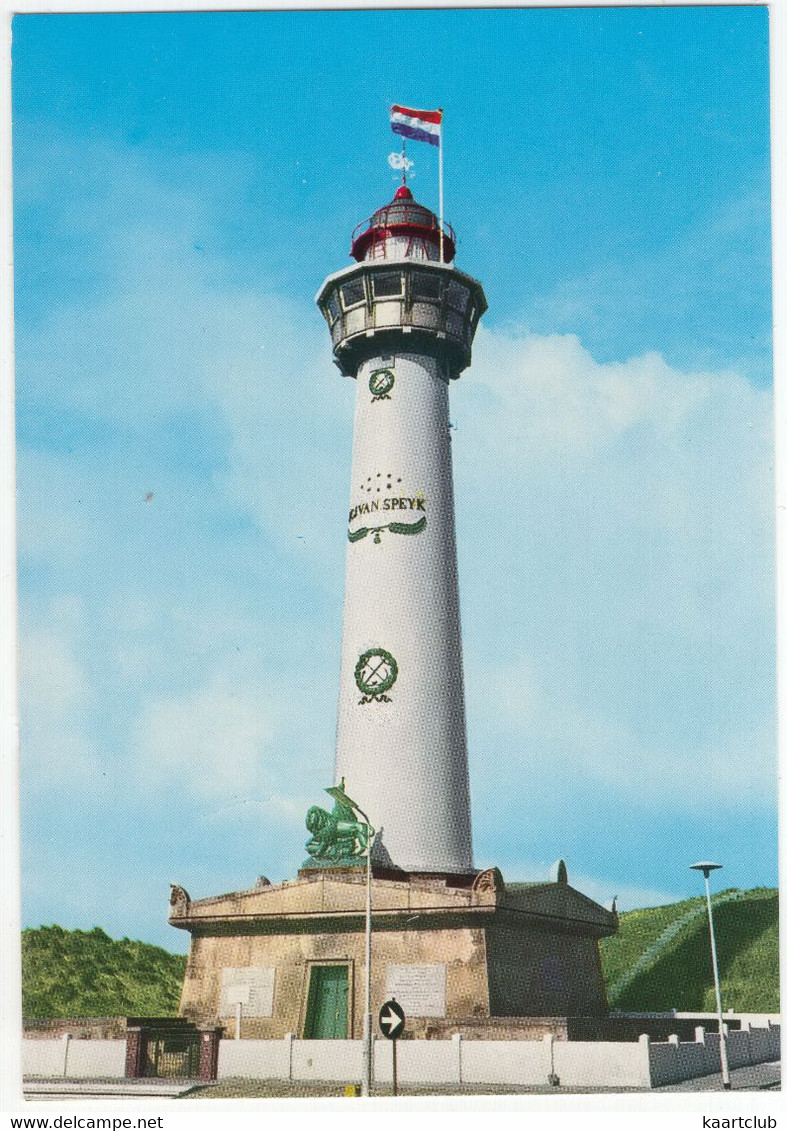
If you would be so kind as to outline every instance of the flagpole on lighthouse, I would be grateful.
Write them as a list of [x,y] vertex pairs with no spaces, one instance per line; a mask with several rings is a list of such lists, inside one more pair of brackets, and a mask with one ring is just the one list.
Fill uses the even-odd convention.
[[443,223],[443,130],[442,126],[443,114],[442,108],[438,108],[440,115],[440,132],[438,148],[438,168],[439,190],[439,226],[440,230],[439,235],[440,245],[439,249],[440,259],[440,264],[444,263],[444,246]]

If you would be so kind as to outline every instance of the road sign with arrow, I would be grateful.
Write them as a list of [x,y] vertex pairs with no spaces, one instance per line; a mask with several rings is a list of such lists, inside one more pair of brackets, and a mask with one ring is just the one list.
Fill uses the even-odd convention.
[[385,1037],[391,1040],[396,1040],[401,1034],[405,1026],[405,1015],[401,1006],[394,1000],[388,1000],[382,1007],[379,1014],[379,1026]]
[[384,1036],[392,1041],[392,1073],[393,1095],[397,1095],[397,1047],[398,1039],[405,1027],[405,1014],[403,1008],[392,998],[383,1004],[379,1014],[379,1024]]

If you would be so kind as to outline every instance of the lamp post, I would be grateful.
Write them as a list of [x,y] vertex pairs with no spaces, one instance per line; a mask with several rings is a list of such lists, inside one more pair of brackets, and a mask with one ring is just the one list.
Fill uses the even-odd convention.
[[372,849],[376,832],[372,827],[366,814],[356,806],[356,810],[366,824],[368,835],[366,854],[366,903],[365,926],[365,982],[362,1048],[362,1072],[361,1095],[368,1097],[371,1093],[372,1065],[372,1029],[371,1006],[371,950],[372,870],[371,863]]
[[366,902],[365,925],[365,992],[362,1048],[363,1050],[361,1096],[369,1096],[371,1091],[372,1065],[372,1052],[371,1037],[372,1031],[371,1008],[371,949],[372,869],[371,856],[376,833],[366,813],[345,793],[345,778],[342,776],[339,786],[327,787],[325,792],[329,794],[337,804],[334,812],[339,812],[339,821],[347,820],[355,814],[362,818],[366,828]]
[[693,870],[702,871],[704,876],[709,926],[715,993],[718,1019],[720,1059],[723,1086],[726,1091],[731,1089],[723,1015],[716,946],[709,883],[709,876],[711,871],[720,869],[722,865],[710,862],[699,862],[689,867]]

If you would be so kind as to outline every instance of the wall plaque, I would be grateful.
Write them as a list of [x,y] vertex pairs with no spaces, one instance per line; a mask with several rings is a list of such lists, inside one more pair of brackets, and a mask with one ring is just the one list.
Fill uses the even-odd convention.
[[273,1013],[273,1001],[275,974],[275,968],[250,968],[222,968],[219,1016],[223,1017],[234,1016],[238,1001],[242,1004],[244,1017],[271,1017]]
[[446,966],[442,964],[428,965],[388,965],[386,977],[386,998],[395,998],[408,1017],[445,1017],[445,998]]

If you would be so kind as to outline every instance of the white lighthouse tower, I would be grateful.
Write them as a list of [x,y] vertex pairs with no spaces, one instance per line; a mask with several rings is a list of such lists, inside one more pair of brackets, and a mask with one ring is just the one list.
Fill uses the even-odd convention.
[[355,230],[351,253],[358,263],[327,278],[316,298],[330,327],[336,362],[341,372],[357,381],[352,472],[347,528],[348,544],[336,759],[336,772],[378,829],[378,858],[408,872],[464,873],[473,869],[448,402],[449,383],[470,363],[472,338],[487,303],[480,283],[453,267],[455,240],[451,228],[441,229],[435,214],[415,202],[409,187],[401,185],[392,201]]
[[[219,1027],[234,1023],[249,1039],[275,1041],[293,1033],[310,1042],[364,1038],[364,1087],[369,1094],[372,1067],[371,1016],[392,997],[405,1012],[410,1036],[428,1039],[466,1033],[476,1040],[500,1040],[500,1018],[520,1040],[532,1040],[535,1030],[566,1039],[568,1018],[605,1018],[608,1012],[598,940],[617,931],[617,917],[569,886],[565,865],[552,883],[507,883],[499,869],[473,870],[448,406],[449,385],[470,363],[472,340],[486,303],[481,284],[454,268],[455,238],[404,186],[355,233],[351,249],[356,264],[327,278],[316,298],[332,334],[335,359],[342,373],[357,380],[353,461],[346,529],[348,539],[335,784],[326,790],[335,803],[331,812],[313,805],[306,815],[308,857],[295,879],[271,884],[263,875],[252,888],[193,901],[179,884],[171,889],[169,922],[193,935],[180,1012],[215,1036],[208,1070],[215,1072]],[[143,1070],[147,1036],[139,1030],[133,1071]],[[368,820],[379,832],[368,853]]]

